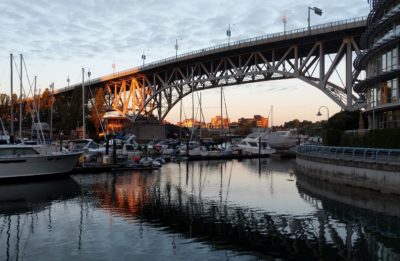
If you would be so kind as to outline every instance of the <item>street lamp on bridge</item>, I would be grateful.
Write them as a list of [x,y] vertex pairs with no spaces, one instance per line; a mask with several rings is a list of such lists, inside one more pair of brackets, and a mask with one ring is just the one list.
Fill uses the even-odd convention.
[[322,16],[322,9],[321,9],[317,7],[308,7],[308,28],[309,32],[311,30],[310,25],[310,10],[313,10],[315,14],[320,15],[318,16]]
[[318,110],[317,116],[322,116],[322,113],[320,112],[321,108],[325,108],[327,111],[327,122],[329,119],[329,110],[327,106],[320,106],[320,108]]
[[182,40],[182,38],[180,38],[178,39],[177,37],[175,47],[176,54],[176,58],[177,60],[179,46],[178,45],[178,40]]
[[146,57],[145,51],[146,52],[150,51],[147,49],[148,50],[143,50],[143,52],[141,56],[141,58],[143,61],[143,67],[145,65],[145,61]]
[[141,57],[141,58],[143,61],[143,65],[144,67],[145,63],[146,56],[144,52],[144,50]]
[[[230,45],[231,31],[231,24],[228,24],[228,28],[226,32],[226,34],[228,38],[228,45]],[[232,24],[232,26],[235,26],[235,24]]]

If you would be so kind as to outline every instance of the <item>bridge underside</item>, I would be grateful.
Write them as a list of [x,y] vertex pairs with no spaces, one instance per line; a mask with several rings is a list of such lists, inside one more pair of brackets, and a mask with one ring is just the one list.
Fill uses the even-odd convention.
[[151,115],[162,121],[177,102],[192,92],[233,85],[280,79],[297,78],[321,90],[341,107],[346,110],[353,110],[359,108],[352,90],[352,85],[356,82],[360,72],[353,70],[353,55],[360,52],[356,39],[350,36],[344,36],[337,39],[322,40],[307,44],[294,43],[284,46],[267,45],[256,48],[246,48],[239,50],[233,50],[222,56],[210,56],[206,59],[177,62],[171,66],[166,66],[156,71],[149,70],[130,75],[111,82],[106,82],[104,87],[113,101],[111,105],[123,114],[131,114],[136,118],[143,115]]

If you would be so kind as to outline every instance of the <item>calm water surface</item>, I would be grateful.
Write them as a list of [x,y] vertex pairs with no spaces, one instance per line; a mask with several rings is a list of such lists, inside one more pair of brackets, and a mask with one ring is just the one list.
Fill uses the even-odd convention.
[[260,160],[195,162],[183,163],[168,163],[160,170],[149,172],[131,172],[75,175],[61,179],[45,180],[20,184],[0,184],[0,260],[245,260],[274,259],[311,260],[315,259],[326,260],[352,259],[357,260],[400,260],[400,202],[398,197],[317,182],[296,174],[295,161],[283,161],[271,159]]

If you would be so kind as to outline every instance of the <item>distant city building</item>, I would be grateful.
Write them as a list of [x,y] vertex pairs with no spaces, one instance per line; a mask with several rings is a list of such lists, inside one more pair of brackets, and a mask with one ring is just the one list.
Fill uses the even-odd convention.
[[[217,116],[212,118],[210,123],[208,127],[211,128],[221,128],[221,116]],[[228,128],[229,126],[229,118],[223,118],[223,123],[222,121],[223,128]]]
[[364,113],[368,116],[369,129],[380,128],[400,128],[399,80],[400,71],[399,62],[400,17],[399,1],[375,0],[372,3],[372,8],[367,20],[367,29],[361,38],[361,46],[365,51],[355,59],[354,65],[356,69],[362,69],[366,70],[366,79],[355,85],[354,90],[362,96],[365,96],[367,103],[366,109]]
[[192,119],[185,119],[184,121],[180,122],[179,121],[177,125],[183,127],[191,128],[192,127],[204,127],[207,125],[203,122],[195,121]]
[[269,119],[261,116],[262,115],[254,115],[254,117],[252,118],[240,118],[238,121],[238,125],[241,126],[248,126],[262,128],[267,128],[269,125]]

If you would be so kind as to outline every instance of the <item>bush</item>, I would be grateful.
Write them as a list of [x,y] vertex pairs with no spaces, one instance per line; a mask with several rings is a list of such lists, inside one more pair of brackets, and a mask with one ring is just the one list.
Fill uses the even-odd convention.
[[326,129],[325,131],[324,129],[322,136],[323,140],[323,144],[329,146],[340,146],[341,144],[341,138],[343,134],[343,132],[342,130],[334,129]]
[[381,148],[400,148],[400,129],[374,129],[376,130],[371,130],[368,134],[368,147]]
[[[340,146],[353,147],[360,147],[383,148],[400,148],[400,129],[376,129],[364,134],[350,133],[345,133],[341,135],[340,142]],[[334,144],[330,146],[335,146]]]

